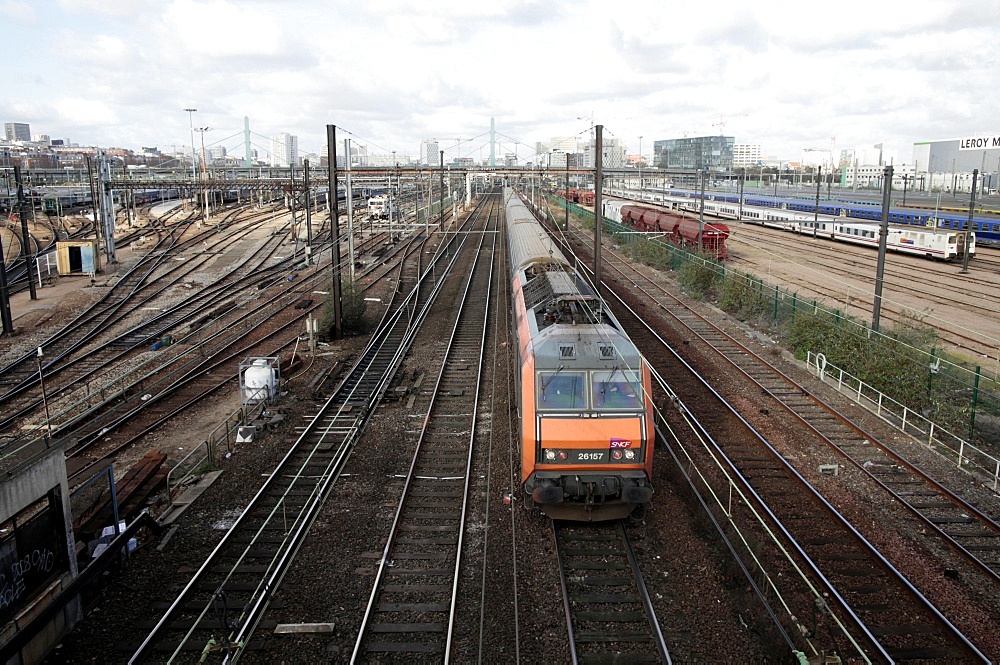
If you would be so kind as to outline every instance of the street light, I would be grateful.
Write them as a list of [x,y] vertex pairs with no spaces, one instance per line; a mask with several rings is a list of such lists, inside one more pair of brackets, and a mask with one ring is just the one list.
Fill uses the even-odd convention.
[[44,440],[47,448],[49,447],[50,439],[50,418],[45,389],[43,377],[42,364],[42,359],[44,356],[42,347],[37,347],[36,362],[38,367],[39,379],[41,390],[43,404],[45,413],[44,436]]
[[190,134],[191,140],[192,162],[192,179],[197,181],[196,166],[196,159],[193,135],[194,134],[193,121],[193,112],[197,112],[197,109],[191,108],[186,108],[185,111],[189,113]]
[[211,127],[203,127],[194,129],[201,134],[202,169],[205,216],[205,221],[207,224],[209,217],[208,191],[207,184],[207,164],[204,141],[204,135],[207,131],[211,131]]
[[[390,244],[393,243],[392,223],[393,219],[393,207],[395,199],[394,195],[392,174],[389,177],[388,200],[388,227]],[[396,173],[398,184],[398,165],[395,158],[396,152],[395,150],[392,151],[392,165],[393,169]]]
[[643,157],[642,156],[642,138],[641,134],[638,138],[639,138],[639,160],[638,164],[639,174],[639,184],[640,200],[643,200],[642,193],[642,175],[641,170]]

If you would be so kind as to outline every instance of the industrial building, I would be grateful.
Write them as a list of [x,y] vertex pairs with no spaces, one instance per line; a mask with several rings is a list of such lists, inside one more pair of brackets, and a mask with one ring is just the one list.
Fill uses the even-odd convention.
[[996,191],[1000,180],[1000,135],[993,136],[965,137],[914,143],[913,149],[914,170],[921,190],[927,191],[958,192],[969,192],[972,184],[972,170],[978,170],[977,190],[981,192]]

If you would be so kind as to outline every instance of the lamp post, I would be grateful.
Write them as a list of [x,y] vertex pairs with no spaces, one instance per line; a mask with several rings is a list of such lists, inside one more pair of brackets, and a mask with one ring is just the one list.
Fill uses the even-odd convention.
[[44,384],[42,366],[43,350],[41,346],[37,347],[36,362],[38,367],[39,379],[41,389],[42,399],[45,413],[44,434],[44,438],[47,449],[50,443],[50,434],[49,430],[50,424],[50,418]]
[[196,159],[193,135],[194,135],[193,118],[193,113],[198,109],[190,108],[183,109],[189,113],[190,136],[191,140],[192,164],[192,179],[197,181],[196,166]]
[[[393,242],[392,226],[393,216],[394,195],[393,184],[393,179],[391,174],[389,178],[388,201],[388,227],[390,244]],[[392,161],[393,169],[396,173],[398,183],[398,165],[395,158],[396,152],[394,149],[392,152]]]
[[205,221],[207,224],[209,217],[208,189],[207,186],[207,164],[204,141],[204,134],[209,131],[211,131],[211,127],[203,127],[194,129],[201,134],[202,169],[203,193],[204,201]]
[[642,159],[643,161],[642,152],[642,134],[637,138],[639,138],[639,159],[638,164],[639,186],[640,200],[643,200],[642,191]]

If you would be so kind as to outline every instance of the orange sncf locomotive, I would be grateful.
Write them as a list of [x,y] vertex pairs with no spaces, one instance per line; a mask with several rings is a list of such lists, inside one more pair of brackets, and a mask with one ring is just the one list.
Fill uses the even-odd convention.
[[649,502],[652,495],[651,477],[654,436],[649,368],[640,353],[589,285],[553,243],[539,223],[511,188],[504,191],[518,353],[518,404],[520,420],[521,481],[525,491],[544,513],[555,519],[602,520],[623,518],[638,506]]

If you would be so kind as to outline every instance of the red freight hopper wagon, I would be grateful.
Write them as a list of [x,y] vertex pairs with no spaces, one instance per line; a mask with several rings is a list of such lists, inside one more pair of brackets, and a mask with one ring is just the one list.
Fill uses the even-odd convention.
[[[674,244],[693,251],[699,251],[698,240],[699,220],[680,216],[675,214],[641,206],[625,205],[620,208],[620,221],[640,231],[664,233],[667,240]],[[730,231],[726,225],[715,222],[706,222],[702,234],[701,252],[718,260],[729,258],[725,243]]]
[[621,208],[621,221],[638,230],[646,232],[654,232],[671,233],[681,218],[677,215],[639,206],[626,205]]
[[[728,252],[725,243],[729,233],[728,227],[724,224],[713,222],[706,222],[701,230],[701,252],[718,260],[728,259]],[[671,241],[678,245],[698,251],[699,220],[684,217],[673,231]]]

